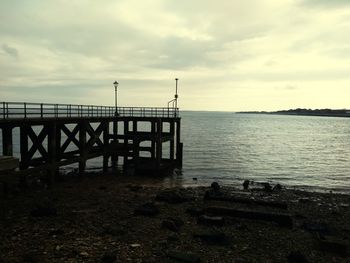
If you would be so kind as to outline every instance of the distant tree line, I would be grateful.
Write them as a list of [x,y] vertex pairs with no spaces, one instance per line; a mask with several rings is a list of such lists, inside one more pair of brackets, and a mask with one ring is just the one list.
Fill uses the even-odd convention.
[[329,108],[323,109],[312,109],[296,108],[298,109],[294,109],[275,111],[270,112],[264,111],[249,111],[237,112],[239,113],[260,114],[273,114],[292,115],[315,116],[331,116],[346,117],[350,117],[350,110],[346,109],[327,109]]

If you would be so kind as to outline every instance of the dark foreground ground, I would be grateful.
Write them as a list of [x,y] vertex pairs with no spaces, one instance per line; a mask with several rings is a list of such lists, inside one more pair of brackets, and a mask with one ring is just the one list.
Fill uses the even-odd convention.
[[[312,193],[282,189],[273,191],[236,189],[227,187],[216,188],[206,187],[165,189],[134,178],[132,181],[109,175],[105,176],[86,176],[83,180],[71,178],[65,182],[59,183],[49,190],[42,187],[33,187],[25,192],[0,201],[0,262],[350,262],[349,252],[350,222],[349,196],[344,195]],[[222,199],[221,201],[209,199]]]

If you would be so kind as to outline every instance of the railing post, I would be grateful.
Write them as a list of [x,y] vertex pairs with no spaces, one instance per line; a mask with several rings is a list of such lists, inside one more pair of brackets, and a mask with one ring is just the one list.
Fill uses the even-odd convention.
[[5,102],[3,102],[3,110],[2,108],[3,112],[3,118],[4,120],[6,116],[5,109]]
[[26,112],[27,106],[26,105],[28,104],[24,103],[24,118],[28,117],[27,116],[27,110]]
[[40,106],[40,115],[42,119],[43,117],[43,103],[41,103]]

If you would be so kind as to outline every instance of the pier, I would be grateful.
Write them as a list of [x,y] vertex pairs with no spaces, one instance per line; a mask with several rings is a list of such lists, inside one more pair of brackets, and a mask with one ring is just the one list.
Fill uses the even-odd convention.
[[109,167],[115,167],[120,161],[124,168],[132,167],[136,173],[141,172],[145,174],[156,175],[169,168],[182,165],[181,121],[178,108],[174,107],[157,108],[145,107],[122,107],[83,105],[30,103],[7,102],[0,102],[0,127],[2,139],[2,156],[14,156],[14,144],[19,145],[19,173],[23,175],[37,171],[47,171],[49,184],[54,181],[60,167],[75,163],[79,163],[79,174],[84,174],[87,160],[98,157],[102,157],[101,166],[105,172]]

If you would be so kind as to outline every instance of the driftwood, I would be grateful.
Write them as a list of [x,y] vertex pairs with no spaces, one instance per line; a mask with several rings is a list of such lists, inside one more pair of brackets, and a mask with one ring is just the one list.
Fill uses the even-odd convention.
[[282,209],[288,209],[288,206],[286,202],[276,201],[257,200],[255,199],[241,197],[237,197],[230,195],[228,195],[218,194],[214,192],[208,191],[205,195],[205,199],[208,200],[224,201],[241,203],[251,205],[258,205],[272,207]]
[[257,220],[261,220],[273,222],[277,223],[281,226],[288,227],[292,227],[293,223],[292,216],[289,214],[284,213],[280,213],[262,212],[254,210],[247,210],[235,209],[224,207],[209,207],[205,209],[206,213],[207,213],[218,216],[220,215],[225,216],[223,215],[235,217],[242,218]]

